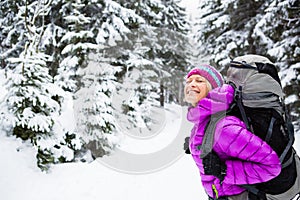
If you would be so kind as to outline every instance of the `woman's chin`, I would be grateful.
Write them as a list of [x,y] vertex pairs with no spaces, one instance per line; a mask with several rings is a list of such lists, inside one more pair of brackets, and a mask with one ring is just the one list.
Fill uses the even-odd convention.
[[197,104],[198,100],[197,98],[186,98],[186,102],[192,104],[193,106]]

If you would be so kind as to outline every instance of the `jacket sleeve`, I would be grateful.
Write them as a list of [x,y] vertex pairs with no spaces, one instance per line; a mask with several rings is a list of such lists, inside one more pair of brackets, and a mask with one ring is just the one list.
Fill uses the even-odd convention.
[[214,147],[218,148],[217,152],[219,152],[221,158],[226,156],[225,162],[227,167],[226,177],[225,175],[224,183],[237,185],[248,184],[253,184],[267,181],[277,176],[281,170],[281,163],[275,151],[264,141],[257,136],[247,130],[244,123],[235,117],[226,117],[217,124],[215,135],[215,142]]

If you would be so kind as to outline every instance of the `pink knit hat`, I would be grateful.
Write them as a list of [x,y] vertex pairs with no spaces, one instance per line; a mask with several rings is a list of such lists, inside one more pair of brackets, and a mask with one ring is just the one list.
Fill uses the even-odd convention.
[[203,64],[199,66],[194,68],[188,73],[187,78],[188,78],[191,76],[196,74],[201,76],[207,79],[212,86],[213,89],[217,87],[219,87],[223,85],[223,79],[221,74],[213,67],[207,64]]

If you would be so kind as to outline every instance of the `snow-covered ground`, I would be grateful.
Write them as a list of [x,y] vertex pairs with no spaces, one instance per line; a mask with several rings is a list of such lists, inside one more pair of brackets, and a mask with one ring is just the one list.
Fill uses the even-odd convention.
[[[204,199],[206,196],[202,188],[198,171],[191,157],[182,153],[173,158],[169,163],[157,163],[162,165],[158,168],[150,168],[147,173],[140,172],[139,174],[125,173],[120,172],[122,169],[122,163],[119,170],[114,170],[103,163],[99,159],[90,163],[73,163],[54,165],[48,173],[42,173],[36,166],[36,162],[34,154],[34,150],[29,143],[25,143],[18,139],[0,134],[0,158],[2,161],[0,167],[0,183],[1,199],[10,200],[70,200],[97,200],[101,199],[110,200],[123,200],[184,199]],[[182,114],[178,106],[170,105],[165,117],[164,128],[160,132],[153,137],[146,140],[139,140],[135,138],[125,138],[121,149],[133,154],[138,152],[143,155],[150,154],[154,151],[164,149],[164,140],[167,147],[170,142],[169,135],[173,140],[178,131]],[[141,152],[143,145],[148,151]],[[182,143],[179,147],[182,152]],[[134,162],[134,160],[129,161],[127,162]]]
[[[118,170],[114,170],[98,160],[88,163],[71,163],[52,166],[51,170],[47,173],[42,173],[36,166],[36,161],[34,157],[34,151],[30,144],[25,143],[20,140],[0,134],[0,197],[4,200],[101,200],[139,200],[170,199],[181,200],[179,199],[200,200],[208,199],[201,185],[199,173],[190,155],[180,154],[170,165],[166,165],[159,170],[155,170],[151,173],[145,173],[135,174],[123,173]],[[179,108],[170,104],[166,116],[165,128],[158,134],[154,137],[168,138],[163,136],[178,133],[179,116],[183,116]],[[296,140],[294,145],[297,151],[300,152],[300,134],[296,133]],[[134,151],[126,146],[134,141],[129,140],[124,147],[123,151]],[[154,148],[162,148],[160,143]],[[151,138],[152,141],[156,138]],[[144,139],[143,143],[147,142]]]
[[[200,199],[203,195],[197,170],[194,165],[192,160],[189,156],[185,156],[176,163],[170,167],[152,174],[136,175],[130,175],[112,170],[95,161],[89,164],[85,163],[77,163],[58,165],[53,167],[50,173],[46,174],[40,172],[35,166],[35,162],[33,158],[33,152],[25,145],[20,144],[9,138],[5,138],[1,136],[0,155],[2,161],[0,169],[0,183],[1,199],[10,200],[69,200],[97,200],[101,199],[110,200],[133,200],[137,199],[141,200],[154,199]],[[19,153],[16,149],[20,149]]]
[[201,187],[200,181],[198,173],[190,156],[183,156],[180,160],[170,167],[152,174],[136,175],[131,175],[115,171],[103,166],[99,162],[95,161],[89,164],[85,163],[77,163],[58,165],[52,168],[51,172],[47,174],[43,174],[36,168],[32,153],[29,148],[17,153],[16,149],[20,146],[10,139],[1,137],[0,156],[2,160],[0,170],[0,183],[1,199],[10,200],[97,200],[101,199],[108,200],[137,200],[170,199],[204,199],[204,193]]

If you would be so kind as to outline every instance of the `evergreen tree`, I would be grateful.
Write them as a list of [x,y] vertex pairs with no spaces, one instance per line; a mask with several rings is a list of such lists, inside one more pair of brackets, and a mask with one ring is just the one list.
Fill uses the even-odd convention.
[[117,78],[117,73],[120,74],[119,66],[121,65],[118,60],[124,53],[132,51],[132,46],[128,45],[133,41],[128,40],[128,36],[131,32],[130,27],[135,27],[142,19],[131,10],[123,7],[116,2],[112,1],[97,2],[90,8],[90,12],[97,11],[90,15],[91,32],[94,36],[97,47],[92,54],[85,54],[92,56],[92,59],[85,59],[88,66],[81,65],[77,72],[78,80],[80,81],[79,88],[75,95],[76,99],[76,103],[77,127],[82,139],[86,145],[85,146],[90,149],[95,157],[102,156],[109,153],[114,147],[116,143],[114,141],[117,137],[114,136],[117,131],[116,123],[113,108],[113,95],[117,86],[116,82],[121,80]]
[[205,0],[200,2],[199,9],[200,14],[197,19],[196,25],[198,32],[196,36],[198,40],[201,57],[208,57],[209,62],[221,66],[224,70],[224,66],[230,62],[230,59],[239,55],[249,53],[256,53],[256,48],[254,47],[252,34],[255,26],[260,19],[267,3],[267,1],[264,5],[262,1],[254,1],[256,0],[246,1],[241,0],[235,1],[232,0],[214,1]]
[[184,10],[177,5],[178,2],[172,1],[167,1],[160,3],[158,1],[148,0],[146,1],[120,1],[120,4],[135,11],[140,16],[145,20],[140,23],[132,24],[131,31],[127,36],[131,39],[124,42],[123,40],[121,45],[126,49],[118,59],[118,64],[124,66],[122,80],[122,89],[125,93],[120,92],[124,99],[122,107],[127,119],[130,123],[123,122],[124,126],[134,132],[133,129],[151,130],[151,125],[155,123],[151,117],[153,110],[158,106],[164,106],[164,102],[175,101],[183,98],[179,98],[181,81],[178,81],[178,77],[183,77],[182,72],[187,64],[187,56],[186,49],[187,39],[186,35],[188,27]]
[[[94,156],[102,156],[107,153],[114,147],[115,143],[110,135],[116,134],[112,113],[111,103],[106,101],[111,101],[111,91],[101,88],[110,83],[111,75],[107,71],[116,69],[109,64],[115,59],[115,52],[110,52],[108,60],[105,56],[111,47],[115,45],[117,40],[120,40],[124,34],[128,29],[124,23],[128,21],[128,18],[132,19],[134,14],[129,12],[125,13],[123,8],[113,1],[86,1],[82,0],[74,1],[66,1],[58,0],[53,2],[50,14],[50,23],[46,30],[49,34],[50,38],[44,38],[50,41],[45,47],[55,59],[51,64],[52,75],[54,76],[55,83],[66,91],[74,93],[75,102],[74,103],[74,110],[77,122],[77,135],[85,146],[82,150],[89,149],[93,152]],[[101,73],[97,70],[97,65],[91,65],[94,61],[87,57],[92,53],[97,53],[98,57],[99,66],[105,65],[106,69]],[[95,84],[88,85],[87,82],[91,76],[95,76]],[[93,104],[87,103],[88,99],[100,101]],[[106,96],[104,104],[100,98]],[[95,66],[96,73],[90,73]],[[97,74],[103,79],[96,78]],[[124,15],[124,20],[119,17]],[[100,71],[104,69],[98,67]],[[87,95],[79,95],[85,93]],[[89,88],[92,85],[93,89]],[[92,121],[90,119],[97,119]]]
[[45,22],[44,17],[49,10],[49,4],[44,4],[39,1],[28,2],[19,8],[16,21],[25,26],[20,26],[18,31],[22,32],[25,43],[19,56],[15,58],[8,54],[6,58],[9,66],[14,66],[7,73],[7,80],[6,87],[8,92],[1,104],[1,121],[2,127],[6,127],[6,131],[10,135],[12,134],[25,140],[30,140],[32,144],[36,147],[37,153],[37,158],[38,166],[43,170],[47,170],[50,163],[65,162],[73,159],[75,147],[71,142],[75,137],[64,133],[60,127],[56,125],[58,117],[60,113],[60,104],[56,99],[61,98],[60,90],[53,83],[52,78],[49,74],[47,63],[52,61],[52,57],[44,53],[42,38],[45,32]]
[[186,68],[190,65],[189,59],[191,55],[190,49],[191,49],[188,36],[191,30],[190,24],[188,22],[186,13],[184,9],[178,5],[180,1],[174,0],[163,0],[162,2],[164,6],[161,29],[161,33],[158,38],[158,42],[162,47],[158,53],[158,57],[160,57],[165,70],[169,72],[170,75],[167,77],[161,77],[161,83],[160,87],[162,88],[161,95],[167,95],[166,102],[174,101],[182,105],[183,96],[180,92],[182,89],[182,78],[186,72]]
[[[256,26],[254,30],[254,36],[258,38],[255,41],[255,45],[263,46],[267,51],[268,55],[270,55],[280,69],[281,73],[281,77],[285,93],[289,110],[294,121],[298,122],[296,126],[300,127],[300,124],[298,119],[300,114],[300,76],[300,27],[300,6],[299,1],[289,1],[291,0],[279,1],[277,0],[272,2],[266,10],[266,13]],[[260,53],[264,53],[261,50]]]
[[61,5],[60,13],[64,14],[63,15],[63,21],[64,29],[64,33],[60,39],[58,44],[62,52],[60,52],[63,56],[59,66],[57,74],[55,78],[56,82],[64,89],[70,91],[74,91],[77,89],[76,72],[79,67],[83,67],[87,65],[86,61],[88,53],[92,50],[97,49],[98,46],[95,43],[95,35],[90,29],[91,18],[86,16],[86,12],[85,8],[89,1],[81,0],[72,0],[68,1]]
[[[87,67],[83,69],[79,69],[78,74],[81,78],[81,87],[75,94],[75,99],[74,106],[77,125],[77,131],[86,147],[86,148],[90,149],[95,157],[102,157],[102,156],[110,153],[114,148],[116,144],[116,129],[115,124],[116,122],[113,113],[111,98],[117,84],[115,74],[119,68],[110,65],[102,60],[98,60],[95,58],[91,58]],[[91,54],[90,57],[96,57]]]
[[15,64],[9,62],[6,58],[13,57],[17,57],[24,49],[25,43],[27,40],[25,33],[24,35],[25,24],[20,22],[18,17],[19,9],[20,7],[24,8],[25,2],[21,1],[16,2],[11,0],[4,0],[0,2],[0,60],[0,64],[1,68],[5,68],[6,71],[15,67]]
[[140,41],[136,40],[137,44],[136,42],[132,51],[128,52],[126,60],[122,61],[122,65],[127,68],[125,73],[122,79],[122,84],[118,93],[121,97],[122,104],[120,105],[123,113],[126,115],[124,118],[128,118],[129,124],[125,121],[124,123],[128,129],[132,130],[137,128],[140,129],[150,130],[150,127],[153,122],[151,118],[153,106],[159,106],[158,97],[158,93],[157,89],[159,86],[157,82],[158,75],[154,68],[158,65],[156,63],[144,57],[149,50],[149,48],[144,46],[141,40]]
[[152,56],[148,56],[158,47],[156,28],[149,24],[158,24],[161,20],[161,16],[159,13],[159,3],[152,0],[148,0],[146,1],[119,1],[122,6],[128,9],[133,9],[132,12],[138,15],[138,20],[133,20],[129,21],[128,26],[131,30],[125,35],[126,39],[122,40],[117,43],[117,48],[122,49],[115,62],[116,65],[122,66],[122,71],[119,75],[119,79],[122,84],[118,91],[119,100],[116,103],[120,111],[118,114],[124,121],[119,123],[123,125],[132,132],[142,129],[149,130],[152,123],[151,114],[154,106],[158,105],[158,98],[159,86],[157,83],[159,74],[162,70],[162,65]]

